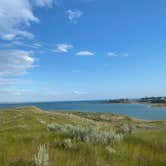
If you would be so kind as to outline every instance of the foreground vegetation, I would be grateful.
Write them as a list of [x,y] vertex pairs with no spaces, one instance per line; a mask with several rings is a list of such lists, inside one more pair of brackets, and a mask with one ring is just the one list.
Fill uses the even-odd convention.
[[111,114],[95,113],[71,112],[49,112],[43,111],[35,107],[25,107],[27,108],[22,108],[3,110],[0,111],[0,165],[5,166],[82,166],[158,166],[162,166],[166,165],[166,121],[143,121],[125,116]]

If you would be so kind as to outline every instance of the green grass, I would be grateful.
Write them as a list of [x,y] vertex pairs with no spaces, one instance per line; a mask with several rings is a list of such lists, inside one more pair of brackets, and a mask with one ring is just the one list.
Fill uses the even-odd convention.
[[[0,165],[5,166],[30,166],[34,165],[33,160],[38,151],[38,147],[41,145],[46,145],[49,155],[49,166],[55,166],[104,166],[108,165],[115,166],[162,166],[166,165],[166,121],[142,121],[124,116],[108,114],[96,113],[66,112],[50,112],[42,111],[34,107],[25,107],[27,108],[22,108],[3,110],[0,111]],[[120,132],[124,124],[129,124],[130,126],[134,126],[135,131],[131,134],[125,134],[123,140],[112,145],[107,145],[98,143],[96,144],[89,143],[79,140],[71,139],[72,146],[68,148],[64,148],[64,143],[65,139],[69,139],[67,135],[61,131],[49,131],[47,125],[56,123],[62,126],[68,124],[75,126],[82,126],[83,128],[87,128],[91,126],[98,128],[104,131],[113,130],[117,132]],[[115,151],[109,152],[108,148],[109,146]]]

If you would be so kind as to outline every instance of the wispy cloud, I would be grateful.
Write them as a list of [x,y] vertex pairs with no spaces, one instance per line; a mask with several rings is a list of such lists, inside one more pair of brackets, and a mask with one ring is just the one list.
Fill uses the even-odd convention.
[[[18,86],[18,87],[22,85],[29,85],[32,84],[33,81],[32,80],[22,79],[21,80],[18,76],[17,78],[15,77],[10,76],[6,77],[1,77],[0,75],[0,88],[1,90],[5,88],[6,86],[6,88]],[[29,86],[25,86],[27,87]]]
[[50,7],[57,1],[53,0],[35,0],[34,2],[37,6],[44,7],[46,6]]
[[110,56],[115,57],[119,56],[117,53],[113,52],[108,52],[107,55]]
[[17,37],[32,38],[35,36],[30,32],[27,31],[26,28],[27,27],[31,25],[31,23],[39,23],[39,19],[35,16],[33,10],[31,10],[35,7],[40,7],[51,6],[55,0],[33,0],[35,1],[29,0],[14,0],[10,1],[6,0],[0,0],[0,38],[4,40],[12,40]]
[[16,98],[16,96],[24,95],[27,91],[19,87],[28,83],[29,85],[29,80],[22,80],[20,77],[28,73],[28,71],[36,66],[35,63],[36,61],[33,55],[33,53],[32,51],[28,51],[16,49],[12,49],[8,50],[0,50],[0,100],[1,102],[6,101],[14,101]]
[[69,21],[73,23],[77,23],[77,21],[83,14],[83,12],[77,9],[72,9],[74,10],[67,10],[66,13],[69,20]]
[[31,42],[33,41],[29,42],[18,40],[12,40],[12,41],[5,43],[4,43],[0,46],[3,46],[0,48],[6,48],[4,49],[9,48],[15,48],[19,46],[23,46],[24,48],[28,48],[29,50],[29,48],[33,49],[37,49],[42,48],[42,44],[35,42]]
[[[0,76],[0,86],[2,87],[3,86],[7,86],[16,84],[17,80],[17,79],[1,78]],[[1,89],[2,89],[2,88],[1,87]]]
[[0,90],[1,95],[2,94],[7,95],[5,94],[12,96],[10,95],[14,96],[18,96],[25,95],[25,93],[32,92],[30,90],[22,89],[8,88],[4,89],[6,88]]
[[107,55],[111,57],[128,57],[130,55],[127,53],[122,53],[112,52],[108,52]]
[[86,51],[80,51],[75,54],[78,56],[92,56],[96,53],[90,51],[84,50]]
[[11,40],[15,38],[16,36],[16,34],[5,34],[1,36],[3,40]]
[[33,53],[31,51],[15,50],[1,50],[0,53],[0,75],[1,77],[12,76],[16,76],[26,74],[28,70],[29,69],[34,67],[35,59],[32,55]]
[[83,95],[88,93],[86,92],[81,91],[75,90],[72,92],[76,95]]
[[62,43],[60,44],[56,44],[56,47],[53,51],[53,52],[66,53],[71,49],[73,48],[73,45],[69,44]]
[[38,43],[33,43],[33,45],[32,46],[36,48],[41,48],[42,46],[42,44]]
[[20,25],[30,26],[31,22],[39,22],[39,20],[38,18],[34,16],[31,6],[28,0],[24,0],[11,1],[1,0],[0,3],[0,36],[4,39],[8,39],[6,40],[12,39],[17,35],[26,37],[30,36],[30,33],[29,33],[23,29],[20,28]]

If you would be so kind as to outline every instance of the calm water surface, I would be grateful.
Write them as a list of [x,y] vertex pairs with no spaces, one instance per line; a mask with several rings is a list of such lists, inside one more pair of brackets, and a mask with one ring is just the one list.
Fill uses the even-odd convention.
[[42,109],[51,111],[56,110],[69,110],[74,111],[93,112],[99,112],[112,113],[126,115],[134,117],[141,119],[154,120],[166,120],[166,108],[153,108],[146,104],[109,104],[99,101],[76,101],[72,102],[47,102],[35,103],[31,103],[11,104],[0,104],[0,108],[12,108],[22,106],[32,106],[30,105],[36,106]]

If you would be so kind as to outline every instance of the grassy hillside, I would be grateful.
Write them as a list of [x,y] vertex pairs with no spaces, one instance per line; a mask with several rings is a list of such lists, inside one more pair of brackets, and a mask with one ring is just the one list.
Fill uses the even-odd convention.
[[0,165],[5,166],[47,166],[49,163],[49,166],[110,166],[162,166],[166,165],[166,121],[143,121],[125,116],[115,115],[111,114],[95,113],[69,112],[49,112],[43,111],[35,107],[25,107],[27,108],[22,108],[3,110],[0,111]]

